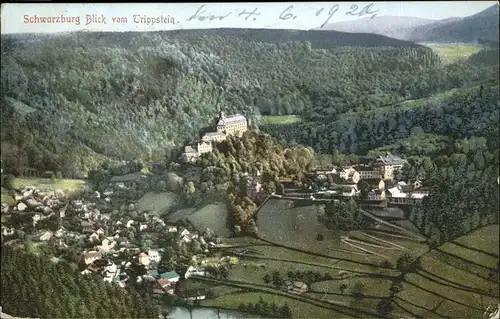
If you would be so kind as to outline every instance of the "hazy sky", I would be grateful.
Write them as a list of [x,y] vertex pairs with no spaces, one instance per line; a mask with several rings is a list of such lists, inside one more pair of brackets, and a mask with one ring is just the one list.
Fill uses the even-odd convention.
[[[265,28],[308,29],[319,27],[329,18],[329,23],[354,20],[370,16],[375,12],[379,16],[389,15],[396,16],[410,16],[434,19],[469,16],[494,5],[496,1],[456,1],[430,2],[375,2],[364,16],[348,15],[351,5],[358,5],[357,14],[371,2],[360,2],[338,3],[338,9],[331,11],[336,2],[322,2],[302,3],[298,2],[282,3],[206,3],[196,17],[192,17],[204,3],[163,3],[159,4],[149,3],[106,4],[102,3],[81,3],[73,4],[35,3],[25,4],[21,3],[1,4],[1,33],[40,32],[52,32],[86,30],[93,31],[143,31],[229,27]],[[38,20],[33,17],[79,17],[79,26],[74,19],[71,23],[42,23]],[[87,15],[105,16],[105,24],[91,23],[87,25]],[[222,19],[200,21],[200,16],[211,16],[226,16]],[[158,18],[164,21],[153,24],[146,18]],[[127,23],[122,18],[113,22],[112,17],[126,17]],[[283,12],[290,6],[294,6],[289,11]],[[255,12],[254,15],[241,14]]]

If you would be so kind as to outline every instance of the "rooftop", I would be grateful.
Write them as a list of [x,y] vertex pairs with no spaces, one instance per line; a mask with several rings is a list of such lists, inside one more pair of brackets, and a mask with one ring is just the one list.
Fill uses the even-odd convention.
[[376,170],[371,167],[363,165],[357,165],[353,167],[356,171],[374,171]]
[[159,274],[160,278],[167,279],[172,279],[180,276],[174,271],[169,272],[161,273],[160,276]]
[[243,115],[239,114],[237,114],[227,117],[222,116],[219,120],[217,124],[218,125],[222,125],[235,124],[245,122],[246,124],[246,119]]
[[407,161],[398,156],[394,155],[390,154],[392,153],[387,152],[385,156],[381,156],[376,160],[378,161],[384,163],[382,164],[391,165],[402,165],[407,162]]
[[206,133],[205,136],[211,137],[212,136],[225,136],[225,134],[221,132],[208,132],[210,133]]
[[184,151],[184,153],[197,153],[197,150],[192,147],[193,146],[187,145],[189,146],[185,146]]
[[363,179],[369,184],[367,185],[375,186],[373,185],[377,185],[383,180],[380,178],[371,178],[369,179]]

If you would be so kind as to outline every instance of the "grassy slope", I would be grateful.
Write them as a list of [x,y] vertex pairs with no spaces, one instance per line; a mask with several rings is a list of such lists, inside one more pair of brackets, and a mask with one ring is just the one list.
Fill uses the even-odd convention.
[[265,125],[274,124],[294,124],[302,121],[302,119],[298,116],[294,115],[290,115],[276,116],[269,115],[267,116],[261,116],[257,117],[257,118],[260,123],[261,124]]
[[168,211],[169,208],[176,204],[177,200],[177,195],[171,192],[157,193],[149,192],[144,194],[137,204],[138,209],[141,211],[146,211],[150,210],[155,211],[161,213]]
[[481,50],[481,47],[472,45],[458,44],[423,44],[432,49],[441,57],[441,61],[445,64],[450,64],[459,61],[464,60]]
[[[498,280],[498,274],[489,275],[494,271],[487,268],[495,265],[498,260],[498,245],[499,235],[498,224],[485,227],[465,236],[460,237],[455,241],[465,246],[457,246],[454,242],[447,243],[421,257],[422,269],[416,274],[410,274],[405,277],[404,290],[398,294],[398,302],[413,316],[421,316],[427,318],[444,317],[481,318],[483,312],[490,303],[497,303],[499,295]],[[478,247],[482,252],[473,249]],[[466,246],[470,246],[469,250]]]

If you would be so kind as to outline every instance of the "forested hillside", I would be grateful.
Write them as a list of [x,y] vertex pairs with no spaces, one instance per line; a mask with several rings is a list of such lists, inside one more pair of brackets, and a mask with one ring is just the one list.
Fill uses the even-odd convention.
[[50,318],[158,318],[158,312],[151,302],[140,296],[138,292],[128,291],[118,286],[103,282],[100,278],[85,277],[79,273],[78,269],[74,269],[65,261],[55,263],[42,253],[35,254],[23,249],[22,244],[21,247],[2,246],[1,257],[1,297],[2,311],[17,317]]
[[467,89],[451,91],[433,96],[429,98],[408,101],[367,111],[351,112],[343,114],[336,119],[326,118],[312,122],[305,122],[288,125],[272,125],[261,128],[283,141],[291,140],[313,146],[317,151],[328,153],[338,150],[349,153],[363,153],[371,149],[395,142],[400,139],[409,137],[413,129],[419,129],[426,133],[435,133],[458,139],[475,136],[482,136],[489,137],[493,147],[498,147],[499,90],[497,80]]
[[435,23],[422,26],[412,29],[410,34],[403,39],[407,40],[421,42],[452,43],[468,43],[477,41],[479,39],[484,39],[498,42],[499,33],[498,29],[499,21],[499,5],[496,4],[476,14],[466,17],[456,19],[444,20]]
[[[211,124],[219,109],[231,112],[242,112],[251,117],[255,114],[283,115],[292,114],[302,117],[299,132],[293,127],[265,128],[271,133],[286,137],[285,142],[303,142],[321,152],[336,149],[356,152],[382,143],[387,139],[404,137],[405,133],[394,136],[384,133],[394,131],[401,123],[403,109],[417,108],[417,115],[433,112],[432,103],[422,107],[419,101],[392,112],[404,100],[420,99],[448,90],[472,85],[498,75],[498,65],[469,62],[442,66],[439,57],[428,48],[384,37],[341,33],[327,37],[321,31],[245,30],[206,30],[145,33],[82,33],[41,36],[2,36],[2,94],[1,115],[2,164],[6,171],[19,174],[28,166],[42,170],[58,170],[68,177],[79,171],[88,171],[105,159],[141,159],[147,162],[162,160],[165,155],[173,155],[188,141],[199,137],[199,129]],[[486,88],[478,103],[468,106],[474,112],[493,107],[494,90]],[[366,136],[374,130],[386,137]],[[477,116],[490,120],[495,113],[493,108],[489,117]]]

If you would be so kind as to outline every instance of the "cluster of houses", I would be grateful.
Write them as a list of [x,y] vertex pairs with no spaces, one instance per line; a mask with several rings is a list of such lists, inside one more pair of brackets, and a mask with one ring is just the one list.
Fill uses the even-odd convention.
[[226,140],[227,136],[232,135],[240,136],[248,130],[248,123],[246,117],[240,114],[231,115],[226,117],[225,113],[221,111],[216,128],[216,132],[211,132],[207,133],[198,141],[189,145],[185,146],[183,154],[181,155],[181,159],[186,162],[193,162],[203,154],[212,151],[213,143],[216,142],[220,142]]
[[394,204],[413,204],[428,195],[428,191],[420,178],[413,181],[397,181],[397,174],[407,162],[407,161],[398,156],[386,152],[385,156],[381,156],[371,165],[359,165],[323,170],[317,170],[312,172],[315,178],[319,180],[328,181],[336,186],[334,191],[323,186],[317,193],[322,195],[337,194],[346,197],[359,197],[361,194],[360,181],[365,181],[369,188],[365,199],[371,201],[383,201]]

